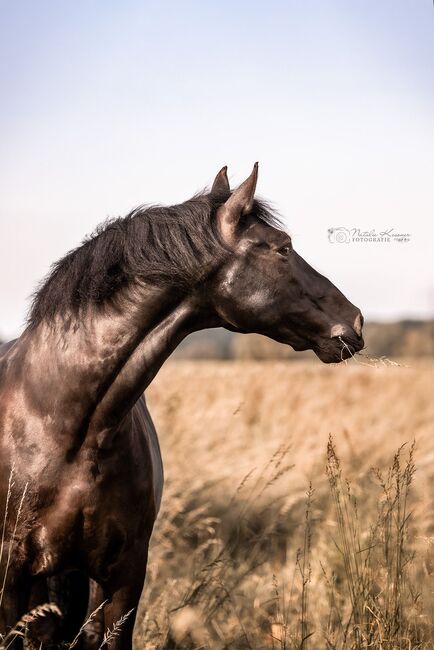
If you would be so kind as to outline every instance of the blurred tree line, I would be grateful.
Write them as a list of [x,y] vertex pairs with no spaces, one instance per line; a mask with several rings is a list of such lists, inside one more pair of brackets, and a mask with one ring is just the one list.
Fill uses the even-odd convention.
[[[196,333],[188,337],[175,352],[174,356],[178,358],[201,359],[294,359],[311,358],[315,355],[310,351],[304,352],[295,352],[288,346],[282,345],[267,338],[256,334],[244,335],[232,333],[223,329],[214,329]],[[374,357],[434,357],[434,320],[404,320],[388,323],[369,322],[364,327],[365,353]]]

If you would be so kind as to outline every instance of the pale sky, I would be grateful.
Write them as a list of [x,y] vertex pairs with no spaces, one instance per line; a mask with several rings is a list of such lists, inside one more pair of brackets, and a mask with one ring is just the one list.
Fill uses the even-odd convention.
[[[76,245],[106,217],[122,215],[138,204],[150,202],[172,203],[182,201],[207,184],[222,165],[227,164],[233,184],[245,179],[257,159],[260,163],[259,194],[273,202],[283,216],[299,253],[328,277],[372,320],[434,315],[433,241],[434,229],[434,9],[431,0],[319,0],[191,2],[90,0],[1,2],[0,67],[2,98],[0,105],[0,336],[9,337],[21,332],[30,294],[53,262]],[[411,233],[409,242],[330,244],[326,230],[332,227],[386,230]]]

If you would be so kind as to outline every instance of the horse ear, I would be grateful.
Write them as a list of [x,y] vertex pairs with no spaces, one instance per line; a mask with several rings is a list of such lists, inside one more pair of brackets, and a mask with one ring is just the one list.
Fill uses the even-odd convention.
[[230,193],[230,187],[227,175],[227,166],[224,166],[217,174],[213,183],[210,194],[215,195],[219,195],[226,194]]
[[258,165],[257,161],[254,165],[251,175],[235,190],[224,204],[217,210],[217,216],[220,222],[221,231],[224,239],[229,241],[233,239],[236,228],[242,216],[248,215],[252,210],[258,175]]

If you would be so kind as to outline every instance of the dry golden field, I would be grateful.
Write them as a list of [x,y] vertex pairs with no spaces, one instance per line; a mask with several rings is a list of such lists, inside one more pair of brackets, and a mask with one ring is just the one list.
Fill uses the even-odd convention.
[[381,365],[377,368],[353,362],[332,367],[313,362],[213,362],[173,361],[166,364],[148,391],[148,401],[161,441],[166,478],[162,509],[154,532],[147,581],[136,627],[137,648],[310,648],[434,648],[434,447],[433,362],[408,361],[406,366]]

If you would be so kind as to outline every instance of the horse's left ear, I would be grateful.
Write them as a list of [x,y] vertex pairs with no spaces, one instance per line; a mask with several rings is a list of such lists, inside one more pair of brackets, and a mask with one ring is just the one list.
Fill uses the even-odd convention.
[[258,173],[258,164],[257,161],[254,165],[251,175],[235,190],[224,204],[220,206],[217,212],[217,218],[219,219],[221,232],[225,240],[229,241],[233,240],[237,226],[241,218],[250,213],[253,207],[254,197],[256,188]]
[[230,193],[230,187],[227,175],[227,166],[224,166],[217,174],[213,183],[210,194],[215,195],[226,195]]

